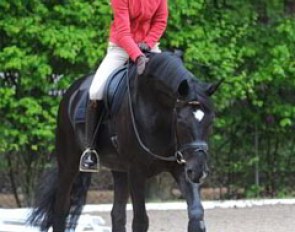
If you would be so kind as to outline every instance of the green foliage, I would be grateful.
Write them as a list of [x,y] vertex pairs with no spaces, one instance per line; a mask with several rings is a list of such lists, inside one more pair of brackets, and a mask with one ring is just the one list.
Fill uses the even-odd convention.
[[[111,11],[108,5],[108,0],[102,1],[50,1],[28,0],[21,1],[17,0],[3,0],[0,4],[0,32],[1,36],[0,49],[0,116],[1,120],[0,129],[0,148],[1,166],[15,173],[15,178],[28,199],[26,204],[30,204],[33,184],[37,182],[33,181],[44,168],[46,158],[53,150],[55,121],[59,99],[50,96],[49,91],[58,88],[66,88],[76,78],[95,69],[99,61],[103,56],[107,41],[109,22],[111,18]],[[57,84],[55,80],[62,77],[62,81]],[[15,171],[21,167],[21,171]]]
[[295,20],[294,3],[280,0],[268,1],[192,1],[178,0],[171,4],[170,22],[165,39],[165,46],[172,48],[179,48],[185,51],[185,60],[188,67],[204,81],[216,81],[220,79],[225,79],[225,83],[214,97],[217,113],[214,134],[211,139],[212,145],[212,162],[213,176],[211,180],[213,185],[228,187],[231,196],[236,193],[242,188],[246,196],[261,196],[278,194],[286,189],[294,181],[295,163],[294,152],[294,114],[295,99],[293,94],[295,89],[295,72],[294,68],[295,54]]
[[[162,48],[183,50],[186,64],[201,80],[209,82],[225,79],[225,83],[214,97],[217,114],[214,133],[212,137],[212,163],[214,175],[211,179],[212,185],[223,186],[233,189],[244,189],[247,196],[282,193],[294,179],[294,148],[295,82],[295,32],[294,7],[292,1],[274,0],[247,1],[237,0],[233,1],[207,0],[177,0],[169,1],[170,7],[169,25],[166,33],[161,41]],[[0,167],[12,168],[25,164],[25,172],[38,166],[41,170],[47,156],[53,150],[55,121],[59,99],[52,97],[48,94],[50,90],[68,87],[78,77],[95,70],[105,53],[110,23],[112,18],[109,0],[51,0],[47,1],[33,0],[0,0],[0,119],[0,157],[4,157]],[[254,171],[259,174],[260,185],[255,184]],[[19,157],[9,166],[9,157]],[[27,181],[31,186],[33,182],[28,176]]]

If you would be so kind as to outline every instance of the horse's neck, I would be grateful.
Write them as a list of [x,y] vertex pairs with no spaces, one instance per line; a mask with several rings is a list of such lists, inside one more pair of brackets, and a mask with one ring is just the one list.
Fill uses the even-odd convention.
[[152,150],[160,152],[165,152],[167,149],[174,148],[175,138],[175,122],[176,118],[175,117],[173,108],[163,107],[154,100],[151,99],[150,101],[141,101],[139,100],[135,110],[135,118],[139,128],[140,134],[147,146],[149,146]]

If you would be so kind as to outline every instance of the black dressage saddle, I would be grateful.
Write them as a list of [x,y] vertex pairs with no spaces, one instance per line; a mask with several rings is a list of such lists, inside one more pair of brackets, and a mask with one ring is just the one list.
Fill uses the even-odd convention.
[[[127,79],[126,81],[127,75],[129,79],[135,74],[134,70],[135,68],[133,63],[129,63],[115,70],[109,77],[106,84],[104,91],[104,95],[103,99],[105,107],[105,111],[107,117],[111,117],[119,111],[123,99],[127,89]],[[86,109],[89,97],[88,93],[91,83],[93,79],[94,75],[91,75],[84,78],[81,83],[79,88],[73,93],[70,100],[69,109],[69,113],[72,123],[74,126],[80,123],[85,123],[85,119]]]

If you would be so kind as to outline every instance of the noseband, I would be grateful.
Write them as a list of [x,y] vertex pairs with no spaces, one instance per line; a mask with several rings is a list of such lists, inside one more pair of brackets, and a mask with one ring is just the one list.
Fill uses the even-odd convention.
[[208,153],[208,149],[209,151],[208,144],[204,141],[197,141],[195,142],[194,142],[182,145],[175,153],[175,155],[177,158],[177,160],[176,160],[178,164],[185,164],[186,162],[186,161],[183,157],[183,152],[185,152],[187,150],[194,150],[196,152],[203,152],[206,156]]
[[[133,106],[131,96],[129,78],[129,62],[128,60],[127,73],[127,85],[128,99],[129,107],[131,118],[132,125],[135,133],[136,138],[141,148],[151,156],[156,159],[164,161],[176,162],[180,165],[185,165],[186,161],[183,156],[183,152],[187,150],[193,149],[193,150],[198,152],[202,152],[207,155],[208,151],[208,144],[204,141],[197,141],[190,143],[182,145],[180,148],[176,149],[176,150],[173,156],[167,156],[169,157],[159,155],[153,152],[145,145],[140,137],[136,123],[135,119]],[[190,101],[192,102],[188,102],[185,104],[191,105],[195,105],[197,101]],[[175,114],[176,114],[176,110],[174,109]],[[178,140],[177,137],[176,135],[176,140]],[[178,145],[178,141],[176,141],[177,143]]]

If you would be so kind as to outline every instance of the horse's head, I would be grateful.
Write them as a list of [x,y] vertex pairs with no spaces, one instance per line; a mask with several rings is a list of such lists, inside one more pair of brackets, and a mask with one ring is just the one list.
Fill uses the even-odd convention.
[[212,125],[214,117],[214,113],[212,104],[209,97],[216,91],[220,83],[214,84],[206,84],[197,82],[191,79],[189,84],[190,88],[190,93],[186,100],[181,100],[177,102],[177,132],[179,151],[185,162],[185,170],[187,179],[195,183],[199,183],[209,174],[208,161],[208,138]]
[[207,140],[214,116],[213,108],[210,98],[220,84],[204,84],[195,80],[193,74],[186,69],[179,58],[169,53],[161,53],[153,56],[144,75],[138,78],[138,91],[140,96],[144,99],[145,105],[151,104],[153,107],[152,114],[157,116],[150,116],[146,126],[146,130],[154,124],[158,126],[156,130],[152,130],[151,134],[156,131],[162,135],[154,139],[154,144],[159,144],[158,148],[163,146],[164,137],[169,137],[166,141],[172,141],[172,149],[177,148],[175,154],[176,160],[180,163],[185,163],[185,172],[188,180],[198,183],[209,174],[208,163],[208,147]]

